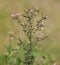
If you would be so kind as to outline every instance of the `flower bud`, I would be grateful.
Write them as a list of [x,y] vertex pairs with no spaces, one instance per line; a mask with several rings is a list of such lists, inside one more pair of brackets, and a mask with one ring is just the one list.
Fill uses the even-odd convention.
[[33,9],[28,10],[32,13],[33,11]]
[[37,12],[34,12],[35,15],[37,15]]
[[48,19],[48,16],[44,16],[44,19]]
[[9,38],[12,40],[15,38],[11,37]]
[[15,34],[11,31],[11,32],[8,33],[11,35]]
[[46,24],[44,22],[40,22],[42,23],[40,24],[44,26]]
[[44,30],[44,27],[39,28],[42,30]]
[[15,17],[15,15],[13,14],[11,14],[11,17]]

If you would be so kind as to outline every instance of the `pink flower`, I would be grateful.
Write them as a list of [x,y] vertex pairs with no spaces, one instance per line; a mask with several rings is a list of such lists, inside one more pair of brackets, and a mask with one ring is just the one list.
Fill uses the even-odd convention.
[[19,16],[19,13],[16,13],[15,16]]

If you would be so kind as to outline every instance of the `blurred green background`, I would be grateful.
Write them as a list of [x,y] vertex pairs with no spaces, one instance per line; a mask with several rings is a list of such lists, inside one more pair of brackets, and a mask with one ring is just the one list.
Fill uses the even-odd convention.
[[[49,18],[47,22],[48,23],[47,28],[47,30],[48,38],[40,43],[42,43],[42,47],[46,50],[45,51],[50,53],[56,58],[57,64],[58,65],[60,65],[60,0],[0,0],[0,53],[4,53],[5,49],[4,51],[5,47],[6,46],[4,45],[9,44],[8,36],[8,32],[12,31],[17,35],[18,34],[18,30],[19,28],[17,24],[12,20],[11,19],[10,15],[13,13],[19,12],[19,13],[23,12],[24,9],[33,7],[40,8],[42,13],[45,13],[43,14],[48,15]],[[21,29],[20,34],[22,38],[23,36],[22,30]]]

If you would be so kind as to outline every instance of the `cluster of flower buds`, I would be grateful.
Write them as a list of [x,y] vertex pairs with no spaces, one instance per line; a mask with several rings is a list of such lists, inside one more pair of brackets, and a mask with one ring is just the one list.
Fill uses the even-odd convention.
[[28,19],[38,14],[39,12],[39,10],[37,9],[33,9],[31,8],[27,10],[23,10],[25,11],[25,14],[23,14],[23,17],[28,18]]
[[29,13],[33,15],[37,15],[38,14],[38,10],[37,9],[33,10],[35,9],[29,9],[28,12]]
[[[13,14],[11,15],[13,19],[14,18],[14,19],[17,19],[18,22],[20,22],[20,24],[23,27],[23,30],[26,33],[27,36],[29,37],[32,34],[31,32],[35,33],[36,31],[42,30],[43,31],[44,30],[44,26],[45,26],[45,19],[48,19],[48,16],[43,16],[42,19],[40,19],[34,27],[31,21],[29,20],[32,19],[32,16],[37,15],[39,13],[40,10],[39,9],[32,9],[31,7],[30,9],[27,10],[24,10],[26,12],[24,13],[23,17],[27,18],[29,22],[28,22],[28,24],[24,23],[24,22],[20,22],[20,19],[19,19],[19,13]],[[44,35],[39,35],[37,36],[37,39],[40,39],[44,37]],[[13,38],[12,32],[10,36],[11,38]],[[30,29],[30,28],[32,28]],[[24,24],[23,23],[24,23]],[[29,30],[28,29],[29,29]],[[28,36],[29,35],[29,36]]]
[[38,24],[40,24],[40,30],[44,30],[45,23],[42,19],[42,22]]
[[11,14],[11,16],[13,19],[17,19],[19,17],[19,13],[15,13],[17,14]]
[[18,20],[15,22],[19,23],[21,22],[21,21],[19,17],[20,14],[18,13],[15,14],[11,14],[12,19]]
[[44,16],[43,18],[42,16],[42,20],[41,18],[38,22],[37,20],[37,25],[36,25],[39,31],[40,30],[44,30],[45,23],[45,19],[48,19],[48,16]]

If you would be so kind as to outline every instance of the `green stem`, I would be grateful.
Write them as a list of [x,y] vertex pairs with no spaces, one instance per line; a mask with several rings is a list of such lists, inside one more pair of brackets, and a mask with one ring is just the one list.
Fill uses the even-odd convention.
[[29,30],[28,28],[29,35],[29,39],[31,45],[32,43],[32,24],[30,18],[29,21]]

